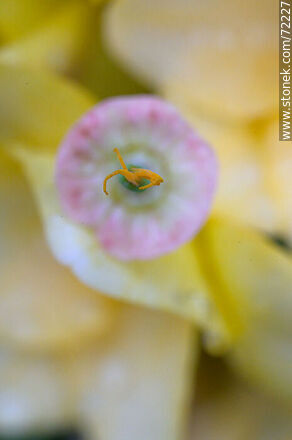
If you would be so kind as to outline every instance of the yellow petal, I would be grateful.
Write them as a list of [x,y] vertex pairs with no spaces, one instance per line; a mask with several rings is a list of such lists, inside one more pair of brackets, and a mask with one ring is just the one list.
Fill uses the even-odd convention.
[[162,85],[170,79],[181,95],[187,95],[189,99],[196,103],[197,107],[218,115],[228,115],[231,119],[242,118],[248,119],[275,113],[276,56],[277,50],[275,17],[276,7],[272,0],[266,1],[264,9],[258,2],[235,0],[196,2],[185,0],[151,0],[146,2],[142,0],[121,0],[109,5],[106,23],[105,34],[112,50],[129,68],[156,85]]
[[80,54],[84,44],[87,28],[87,22],[89,11],[85,2],[75,1],[71,1],[62,7],[57,9],[43,25],[27,35],[3,47],[0,52],[0,62],[10,64],[21,64],[36,68],[48,68],[62,72],[69,72],[73,68],[73,63]]
[[33,72],[25,68],[19,67],[13,67],[0,65],[0,143],[12,141],[26,143],[35,148],[42,148],[48,150],[55,150],[60,141],[68,129],[93,103],[92,98],[82,89],[75,86],[69,82],[50,74]]
[[142,0],[121,0],[109,4],[104,19],[104,33],[109,47],[126,68],[133,71],[152,84],[161,84],[169,74],[171,70],[178,62],[177,58],[182,48],[189,39],[196,17],[196,9],[194,4],[188,0],[150,0],[146,2]]
[[47,356],[22,356],[1,351],[0,364],[0,427],[1,433],[17,435],[33,431],[49,431],[61,426],[78,426],[85,437],[94,440],[99,436],[105,439],[138,439],[168,440],[180,438],[185,428],[189,409],[193,379],[193,372],[197,359],[197,337],[190,324],[180,318],[165,313],[152,311],[132,306],[123,305],[117,312],[115,329],[77,355],[66,353],[63,357]]
[[190,324],[180,318],[164,313],[127,305],[121,308],[117,317],[117,328],[98,349],[72,363],[68,361],[68,369],[71,373],[72,387],[76,392],[77,409],[80,413],[81,428],[89,440],[98,438],[113,440],[175,440],[183,438],[188,415],[192,388],[192,369],[197,360],[197,340]]
[[1,39],[1,45],[14,40],[27,34],[33,31],[44,23],[48,17],[53,14],[60,4],[60,0],[42,0],[41,2],[38,0],[7,0],[0,2],[0,17]]
[[124,95],[138,93],[146,93],[147,89],[142,85],[121,66],[119,62],[112,57],[106,47],[102,33],[104,14],[99,12],[92,15],[91,19],[87,21],[87,34],[85,46],[82,51],[82,55],[79,60],[77,71],[78,81],[85,85],[88,89],[94,92],[100,99],[117,95]]
[[274,121],[268,128],[266,135],[265,142],[264,158],[262,159],[266,161],[267,170],[266,173],[271,193],[277,207],[278,218],[278,222],[276,230],[277,233],[286,237],[292,242],[292,183],[291,179],[292,173],[292,153],[291,142],[279,141],[279,121]]
[[103,251],[99,245],[93,232],[82,226],[75,224],[65,217],[59,205],[57,192],[54,183],[54,156],[34,153],[18,148],[15,153],[24,166],[40,207],[42,213],[47,239],[53,253],[59,262],[70,267],[76,276],[87,285],[114,297],[156,308],[173,311],[199,324],[214,337],[213,345],[225,343],[228,338],[227,330],[212,301],[204,278],[201,272],[199,257],[191,243],[182,246],[177,251],[156,259],[145,262],[140,261],[126,262],[115,259]]
[[249,378],[259,385],[292,404],[292,352],[291,348],[292,332],[292,260],[290,255],[283,252],[270,242],[257,233],[225,221],[213,220],[205,230],[205,239],[209,247],[211,261],[217,269],[217,273],[225,294],[233,297],[237,306],[235,310],[243,324],[241,333],[236,341],[230,354],[230,361]]
[[[0,341],[4,344],[26,349],[51,350],[77,349],[97,338],[111,327],[113,314],[115,309],[110,300],[85,287],[77,280],[63,267],[57,264],[50,254],[45,241],[35,207],[25,179],[14,164],[2,153],[0,159],[0,194],[1,212],[0,235],[1,239],[0,264]],[[2,173],[2,169],[6,169],[6,176]]]
[[198,112],[190,103],[186,101],[184,96],[170,94],[166,97],[175,103],[197,131],[208,141],[217,154],[219,161],[219,180],[212,212],[215,215],[225,216],[232,220],[241,221],[266,231],[276,231],[278,219],[277,207],[269,190],[264,160],[259,149],[260,126],[250,126],[242,124],[235,124],[217,119],[213,119],[204,114]]
[[192,428],[189,440],[270,440],[287,440],[292,438],[292,427],[291,412],[280,405],[273,399],[259,392],[234,376],[230,370],[224,364],[213,359],[208,359],[208,362],[201,363],[197,379],[198,387],[192,420]]
[[0,364],[0,425],[1,435],[16,438],[22,438],[25,434],[29,435],[33,432],[53,431],[58,428],[70,423],[70,415],[66,385],[64,379],[64,375],[58,363],[46,358],[34,358],[33,356],[27,357],[2,350]]
[[[0,148],[0,203],[1,209],[0,232],[1,236],[0,259],[1,265],[18,252],[20,246],[19,241],[21,239],[23,245],[29,243],[35,228],[39,226],[39,221],[36,213],[34,204],[28,185],[23,176],[20,165],[9,157]],[[19,228],[20,233],[16,237],[16,233]]]
[[90,4],[91,2],[92,4],[97,5],[101,3],[105,3],[110,0],[88,0]]
[[[268,38],[266,42],[261,46],[256,48],[252,39],[247,45],[243,35],[241,36],[242,40],[236,41],[235,46],[232,40],[228,44],[228,32],[234,32],[226,28],[226,36],[222,35],[223,29],[214,35],[213,40],[199,46],[197,42],[186,49],[184,54],[180,56],[179,66],[167,79],[163,89],[166,94],[170,93],[184,97],[186,101],[195,106],[197,110],[202,110],[211,115],[224,119],[249,121],[253,119],[269,117],[276,114],[275,85],[277,79],[275,58],[276,54],[276,48],[272,39]],[[218,42],[222,37],[227,39],[221,46]],[[235,33],[230,38],[238,38]],[[212,5],[212,9],[216,10],[216,6]],[[241,13],[240,8],[237,13]]]

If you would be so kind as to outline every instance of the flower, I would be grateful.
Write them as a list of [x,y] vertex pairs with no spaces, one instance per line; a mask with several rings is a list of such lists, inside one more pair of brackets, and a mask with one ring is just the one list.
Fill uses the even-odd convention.
[[[209,148],[180,117],[174,108],[158,98],[146,96],[113,98],[100,104],[91,110],[75,125],[61,145],[57,160],[56,179],[63,210],[69,218],[80,224],[88,226],[96,233],[98,242],[108,254],[123,260],[153,258],[171,251],[192,238],[207,217],[214,191],[217,173],[215,157]],[[163,186],[144,193],[129,191],[129,187],[119,183],[111,186],[111,198],[107,200],[102,192],[102,182],[113,166],[112,145],[118,146],[127,163],[135,167],[154,169],[165,176]]]
[[[55,182],[57,147],[70,126],[95,103],[96,99],[81,88],[52,75],[30,69],[59,66],[46,62],[46,45],[30,45],[29,58],[16,56],[10,64],[27,63],[31,68],[0,66],[0,131],[2,178],[0,195],[5,218],[0,224],[2,258],[1,276],[5,281],[0,299],[3,319],[0,335],[2,342],[0,385],[0,425],[2,432],[41,429],[77,422],[86,438],[133,438],[172,439],[181,438],[192,381],[190,369],[196,367],[199,346],[197,330],[201,331],[205,348],[224,357],[234,370],[245,376],[249,382],[272,396],[272,402],[252,389],[247,398],[228,369],[231,385],[220,392],[221,376],[215,361],[216,372],[207,373],[207,383],[215,376],[214,391],[205,401],[199,400],[195,413],[199,416],[201,431],[193,434],[202,440],[223,431],[223,439],[243,435],[237,414],[246,417],[250,438],[266,437],[266,429],[276,430],[275,438],[290,434],[289,413],[291,406],[291,257],[260,233],[236,222],[239,217],[249,222],[251,214],[262,228],[264,215],[258,216],[257,206],[261,207],[257,181],[262,188],[262,174],[253,181],[254,195],[246,190],[246,204],[241,192],[248,180],[242,179],[240,154],[249,140],[267,139],[271,189],[277,202],[275,213],[281,220],[281,229],[289,226],[289,206],[283,210],[289,189],[289,150],[281,149],[281,161],[274,161],[274,134],[262,129],[261,124],[242,124],[243,113],[263,114],[269,107],[269,94],[256,109],[252,94],[235,115],[239,122],[230,123],[230,95],[221,104],[227,118],[213,117],[211,107],[218,113],[218,107],[212,96],[204,96],[208,112],[200,117],[197,109],[193,119],[207,126],[206,137],[216,134],[215,149],[222,138],[219,154],[222,169],[222,148],[226,144],[231,162],[229,179],[223,170],[227,190],[232,188],[234,194],[219,218],[216,205],[211,219],[193,239],[164,255],[143,261],[121,260],[102,247],[90,227],[75,220],[64,211]],[[77,77],[103,96],[136,90],[136,86],[106,55],[99,43],[91,45],[86,62],[63,64],[61,71]],[[193,16],[200,16],[197,10],[177,8],[174,0],[165,20],[160,20],[158,30],[174,21],[183,29],[193,30]],[[165,61],[174,59],[179,69],[184,63],[160,50],[161,64],[157,70],[163,80],[163,91],[171,84],[178,85],[172,70]],[[53,261],[47,251],[27,183],[15,159],[19,161],[35,195],[49,245],[60,265]],[[147,39],[138,22],[140,29],[131,43],[140,42],[137,61]],[[229,133],[240,134],[240,147],[231,156],[234,138]],[[110,172],[117,167],[113,146],[109,150]],[[139,193],[139,197],[164,188],[168,181],[168,172],[162,186]],[[101,199],[111,201],[112,189],[118,185],[117,178],[110,182],[110,196]],[[177,97],[194,96],[186,80],[186,93],[178,93]],[[257,172],[253,151],[246,161]],[[185,46],[185,38],[178,40],[174,34],[174,47]],[[156,51],[163,38],[151,48],[154,64]],[[256,420],[247,416],[246,409],[252,406]],[[259,406],[270,411],[268,418],[262,416]],[[44,27],[40,26],[35,42],[40,41]],[[159,1],[152,10],[153,17],[158,16]],[[82,284],[61,265],[68,266]],[[199,372],[198,387],[204,382]],[[220,189],[214,204],[222,198]],[[85,35],[90,26],[86,18]],[[276,399],[282,402],[282,409],[275,403]],[[82,5],[92,13],[93,7]],[[172,75],[164,80],[167,70]],[[246,166],[246,175],[253,175]],[[216,425],[217,416],[223,423]],[[120,0],[122,8],[128,2]],[[169,34],[165,33],[169,49]],[[73,65],[80,67],[78,75]],[[56,43],[50,49],[55,53]]]
[[0,53],[0,61],[10,65],[20,65],[39,70],[48,70],[77,79],[101,98],[126,93],[133,93],[145,90],[140,83],[132,78],[112,59],[104,48],[102,32],[102,16],[107,0],[42,0],[8,0],[0,5],[0,22],[1,30]]
[[[73,124],[85,108],[92,106],[92,99],[82,90],[50,75],[34,73],[26,69],[1,67],[0,82],[2,96],[12,96],[12,90],[17,91],[9,107],[5,106],[1,112],[1,142],[12,155],[19,158],[30,181],[40,208],[49,245],[56,259],[62,264],[68,266],[83,283],[103,293],[125,301],[174,312],[195,323],[203,331],[205,344],[211,352],[228,353],[227,359],[239,370],[257,385],[262,387],[289,405],[291,398],[291,374],[287,369],[289,354],[285,341],[289,341],[290,315],[291,258],[276,248],[257,233],[233,223],[229,220],[217,218],[207,224],[194,240],[163,256],[146,261],[122,261],[110,255],[99,245],[95,236],[88,228],[73,221],[62,210],[54,180],[57,147],[61,140],[61,133],[67,130],[70,117]],[[51,130],[50,113],[56,118],[55,129]],[[26,113],[35,114],[35,118],[30,118],[23,124]],[[269,355],[276,347],[278,351],[275,359]],[[100,191],[102,195],[102,180],[109,170],[103,170]],[[172,429],[174,439],[180,425]],[[44,101],[42,96],[50,96],[52,100]],[[28,79],[31,86],[29,91],[25,84]],[[185,371],[182,363],[180,372]],[[154,413],[149,413],[150,420]],[[170,325],[169,320],[165,329]],[[113,155],[110,148],[109,155]]]
[[[222,333],[222,340],[226,337],[223,322],[216,312],[216,307],[209,306],[207,315],[205,303],[210,301],[206,298],[207,287],[200,266],[197,253],[190,242],[184,244],[173,252],[148,261],[146,266],[143,261],[124,261],[114,258],[99,245],[95,235],[90,229],[73,221],[63,211],[55,182],[55,172],[58,146],[69,127],[68,121],[71,117],[71,125],[84,111],[92,106],[93,98],[81,88],[75,86],[69,82],[44,73],[39,73],[17,67],[1,66],[1,78],[3,102],[6,94],[12,96],[12,90],[17,91],[9,108],[5,107],[1,113],[3,118],[3,126],[1,142],[6,146],[6,150],[20,161],[31,184],[43,218],[46,235],[53,254],[60,263],[70,266],[80,279],[90,286],[108,294],[139,303],[152,305],[165,310],[173,310],[195,319],[202,320],[210,331]],[[109,200],[102,192],[102,183],[109,170],[101,171],[100,193],[105,200]],[[192,294],[195,290],[198,301],[193,301]],[[49,98],[45,101],[40,101],[40,97],[45,95]],[[35,118],[26,118],[27,114],[36,114]],[[180,295],[187,297],[185,302],[180,301]],[[25,85],[29,81],[30,89]],[[109,150],[110,158],[114,154]]]
[[1,61],[12,65],[16,63],[39,69],[48,68],[64,73],[71,72],[78,56],[82,52],[86,38],[86,27],[89,19],[89,15],[94,8],[86,1],[73,0],[72,2],[49,0],[40,1],[36,0],[9,0],[0,5],[1,38],[0,55]]
[[250,0],[243,5],[239,1],[221,0],[213,0],[203,4],[190,2],[186,0],[171,0],[171,4],[164,0],[144,2],[140,0],[123,0],[109,4],[104,17],[104,33],[108,46],[126,67],[142,77],[151,85],[161,90],[169,82],[175,80],[185,100],[192,105],[196,112],[224,120],[248,120],[275,116],[275,102],[274,87],[276,76],[276,64],[273,59],[276,55],[277,48],[276,39],[276,23],[274,19],[275,6],[272,0],[266,0],[264,8]]
[[[162,0],[145,2],[138,0],[123,0],[109,4],[104,19],[104,35],[109,49],[127,69],[142,78],[160,94],[179,108],[182,113],[215,150],[218,156],[220,168],[220,181],[213,211],[216,215],[232,217],[235,221],[239,221],[291,241],[292,234],[291,203],[286,176],[291,173],[292,150],[287,143],[278,142],[277,123],[278,104],[276,98],[277,71],[276,64],[278,47],[276,35],[275,4],[269,0],[260,5],[250,1],[245,3],[230,1],[193,2],[172,0],[171,4]],[[282,152],[286,159],[283,167]]]
[[0,265],[1,280],[0,311],[1,364],[0,375],[0,434],[18,437],[35,432],[47,434],[59,427],[76,426],[86,438],[135,438],[139,434],[139,438],[169,439],[179,437],[183,427],[185,415],[184,406],[188,404],[188,389],[193,364],[196,359],[197,337],[189,323],[182,318],[113,300],[99,292],[88,288],[79,282],[66,268],[55,261],[48,250],[34,201],[23,172],[13,157],[17,149],[27,147],[33,152],[55,156],[54,152],[63,134],[68,128],[68,120],[74,121],[93,103],[87,93],[65,81],[45,73],[37,73],[24,68],[0,66],[1,109],[0,113],[1,127],[0,174],[0,199],[2,210],[0,229],[1,238]]
[[113,151],[116,153],[119,160],[121,164],[122,168],[113,172],[106,176],[103,183],[103,189],[105,194],[109,195],[106,189],[107,183],[108,180],[117,175],[121,175],[123,177],[122,184],[133,191],[143,191],[154,186],[158,186],[164,182],[163,178],[156,173],[150,170],[138,167],[136,168],[131,166],[127,167],[118,149],[116,147]]

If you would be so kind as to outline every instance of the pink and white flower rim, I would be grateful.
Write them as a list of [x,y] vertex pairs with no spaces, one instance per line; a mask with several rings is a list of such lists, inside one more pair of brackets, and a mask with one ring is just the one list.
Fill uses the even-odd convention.
[[[70,219],[92,230],[98,242],[106,252],[121,260],[150,259],[172,251],[193,237],[198,231],[208,216],[216,186],[217,174],[217,161],[213,152],[171,104],[151,95],[120,97],[105,100],[86,113],[73,127],[66,136],[59,149],[56,167],[56,182],[63,211]],[[132,166],[149,169],[163,177],[163,184],[143,191],[130,191],[117,175],[108,182],[110,196],[106,196],[103,191],[103,182],[106,176],[121,167],[113,150],[118,148],[127,166]]]

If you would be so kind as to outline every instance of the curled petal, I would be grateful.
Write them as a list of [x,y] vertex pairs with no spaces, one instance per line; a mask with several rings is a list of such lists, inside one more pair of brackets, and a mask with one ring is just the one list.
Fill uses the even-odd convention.
[[115,309],[112,301],[90,290],[80,283],[63,267],[52,258],[47,247],[29,186],[16,163],[1,153],[0,158],[0,201],[2,213],[0,227],[1,246],[0,253],[0,339],[2,344],[8,345],[17,349],[47,352],[55,352],[76,350],[103,335],[111,328]]
[[213,301],[200,266],[200,255],[190,242],[177,250],[162,257],[146,261],[122,261],[112,257],[100,246],[95,237],[94,233],[84,226],[76,224],[64,215],[60,206],[54,180],[54,156],[33,153],[20,149],[17,154],[25,168],[42,214],[47,240],[55,257],[60,263],[70,267],[76,276],[87,285],[108,295],[134,303],[141,304],[162,310],[168,310],[185,317],[200,325],[207,334],[211,336],[210,345],[217,347],[222,347],[230,343],[230,331],[226,327],[224,320],[219,316],[217,307]]
[[[106,100],[89,111],[70,131],[61,145],[57,158],[56,181],[62,207],[66,215],[77,223],[85,225],[95,231],[98,242],[110,254],[117,258],[124,260],[138,259],[145,260],[170,252],[193,237],[203,224],[210,210],[217,179],[217,165],[215,156],[208,146],[180,116],[174,107],[158,98],[147,95]],[[157,181],[162,176],[164,183],[158,187],[135,193],[126,189],[120,184],[118,179],[110,181],[111,198],[105,198],[102,189],[102,183],[106,175],[112,174],[115,164],[116,157],[112,153],[113,147],[118,148],[127,164],[144,169],[143,174],[147,179],[145,168],[152,171]]]
[[291,316],[292,312],[292,262],[291,255],[283,252],[265,238],[253,231],[228,222],[213,220],[204,231],[206,242],[210,250],[210,258],[217,272],[219,285],[221,284],[225,297],[234,302],[234,312],[241,327],[229,356],[230,361],[237,369],[255,383],[291,405],[292,399],[292,371],[290,367],[292,360],[291,342],[292,330]]

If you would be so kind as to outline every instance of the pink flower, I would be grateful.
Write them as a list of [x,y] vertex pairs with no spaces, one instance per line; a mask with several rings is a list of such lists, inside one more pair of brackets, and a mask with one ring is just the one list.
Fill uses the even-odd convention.
[[[98,242],[112,256],[124,260],[153,258],[171,251],[192,238],[198,231],[208,216],[216,184],[217,172],[217,163],[214,153],[182,117],[172,105],[156,97],[146,95],[144,96],[122,97],[105,100],[84,115],[70,131],[60,147],[57,161],[56,178],[61,204],[66,215],[76,222],[94,230]],[[127,180],[116,175],[108,182],[110,197],[106,196],[103,191],[103,182],[106,176],[121,167],[116,155],[112,150],[118,148],[128,168],[135,167],[150,170],[162,177],[164,181],[160,185],[141,191],[133,191]]]

